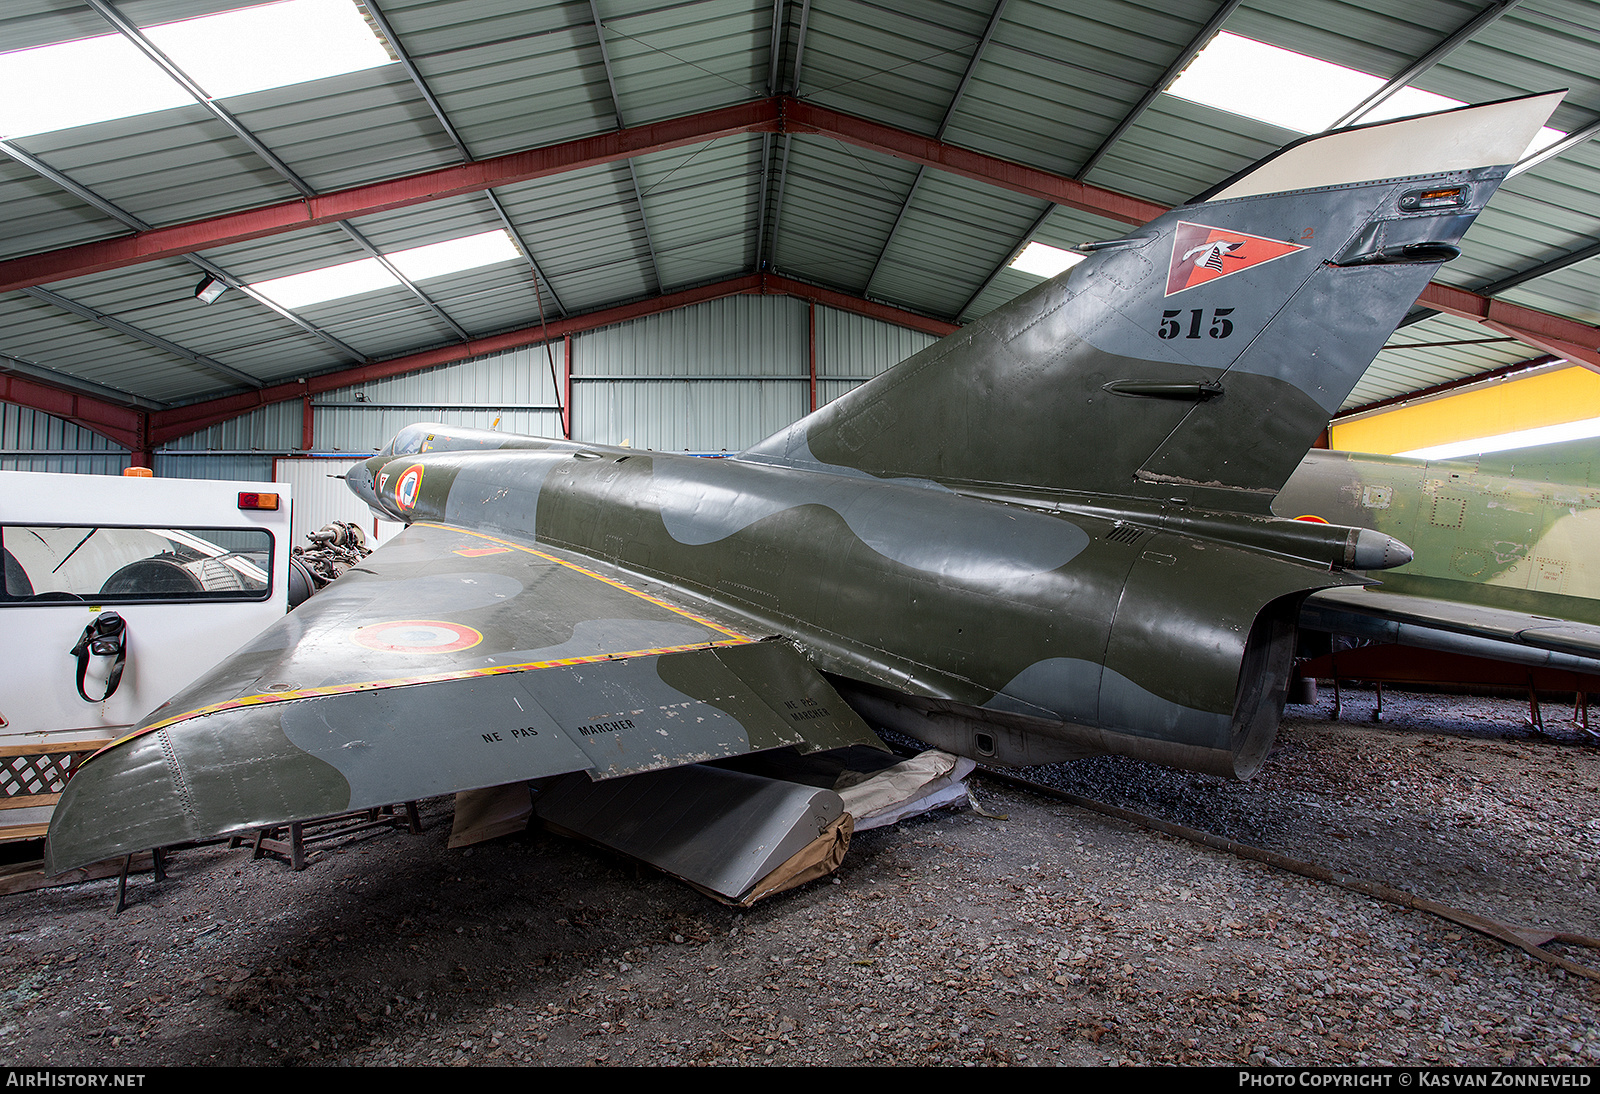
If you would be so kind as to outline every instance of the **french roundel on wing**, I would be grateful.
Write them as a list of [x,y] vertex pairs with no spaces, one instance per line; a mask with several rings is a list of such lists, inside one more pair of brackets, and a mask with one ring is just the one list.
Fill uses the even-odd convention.
[[351,638],[359,645],[381,652],[415,654],[436,654],[456,652],[474,647],[483,640],[483,635],[475,629],[458,623],[436,620],[397,620],[364,626],[355,631]]

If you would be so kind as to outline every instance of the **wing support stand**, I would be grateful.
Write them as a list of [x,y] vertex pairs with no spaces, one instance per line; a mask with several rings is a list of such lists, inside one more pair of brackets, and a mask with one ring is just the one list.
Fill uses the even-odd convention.
[[[414,835],[423,832],[415,800],[402,803],[290,823],[258,830],[252,845],[252,859],[259,859],[271,853],[287,859],[295,872],[305,869],[307,864],[306,845],[345,837],[377,828],[404,828]],[[234,847],[241,845],[244,837],[236,836],[230,841]],[[332,829],[311,835],[305,835],[308,828],[314,830],[321,828]],[[403,805],[404,813],[396,812]]]
[[[118,879],[117,898],[113,914],[120,914],[127,906],[126,896],[127,882],[133,863],[134,853],[129,853],[124,858]],[[153,871],[153,882],[158,883],[166,880],[165,863],[167,848],[163,847],[151,848]]]

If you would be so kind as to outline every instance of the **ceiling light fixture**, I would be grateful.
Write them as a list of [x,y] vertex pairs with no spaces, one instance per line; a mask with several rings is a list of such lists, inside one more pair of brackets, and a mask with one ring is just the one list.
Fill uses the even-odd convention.
[[194,297],[202,303],[209,305],[217,300],[227,288],[226,282],[212,276],[205,276],[195,288]]

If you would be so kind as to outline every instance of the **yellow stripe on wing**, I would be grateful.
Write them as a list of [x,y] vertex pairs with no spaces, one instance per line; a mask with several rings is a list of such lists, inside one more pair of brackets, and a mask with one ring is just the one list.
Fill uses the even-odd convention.
[[729,636],[742,639],[747,637],[714,621],[681,608],[659,598],[632,588],[621,582],[574,563],[539,550],[482,533],[449,525],[418,521],[417,524],[472,536],[528,553],[573,570],[666,609]]
[[436,673],[361,682],[256,694],[209,705],[167,718],[136,730],[102,747],[95,755],[148,733],[194,718],[237,708],[325,696],[402,687],[428,683],[492,676],[543,669],[747,644],[756,640],[743,637],[728,640],[642,649]]
[[539,550],[479,532],[431,522],[415,522],[426,526],[471,536],[531,554],[599,581],[728,636],[725,640],[478,668],[417,675],[380,680],[255,694],[197,708],[142,727],[106,745],[84,761],[133,739],[187,720],[232,709],[317,697],[537,670],[541,669],[746,644],[756,641],[730,628],[580,565]]

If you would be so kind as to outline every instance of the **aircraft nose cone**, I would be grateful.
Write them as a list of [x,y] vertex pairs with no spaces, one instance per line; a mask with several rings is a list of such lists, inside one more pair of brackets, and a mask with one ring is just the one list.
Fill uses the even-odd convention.
[[378,509],[374,480],[374,474],[366,461],[353,465],[346,473],[345,478],[349,489],[371,508]]

